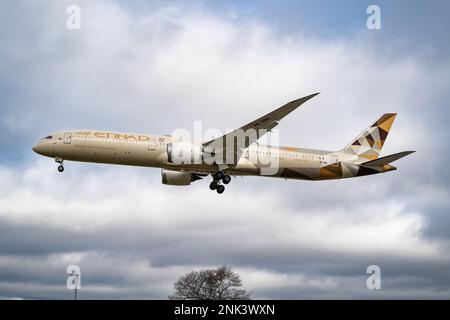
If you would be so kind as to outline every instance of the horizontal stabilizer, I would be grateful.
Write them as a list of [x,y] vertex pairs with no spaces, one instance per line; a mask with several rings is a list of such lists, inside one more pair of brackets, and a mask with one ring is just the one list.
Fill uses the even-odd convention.
[[408,155],[415,152],[416,151],[404,151],[402,152],[401,152],[383,157],[373,160],[362,163],[361,166],[368,167],[380,167],[384,165],[388,164]]

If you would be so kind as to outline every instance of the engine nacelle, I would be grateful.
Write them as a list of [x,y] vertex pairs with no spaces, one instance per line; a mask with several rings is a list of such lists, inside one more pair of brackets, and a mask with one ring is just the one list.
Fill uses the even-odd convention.
[[193,180],[192,177],[191,173],[188,172],[174,171],[163,169],[161,169],[162,181],[163,184],[170,185],[174,185],[181,186],[190,185]]
[[175,142],[167,144],[167,150],[168,162],[174,164],[201,164],[203,157],[203,149],[201,145],[179,142]]

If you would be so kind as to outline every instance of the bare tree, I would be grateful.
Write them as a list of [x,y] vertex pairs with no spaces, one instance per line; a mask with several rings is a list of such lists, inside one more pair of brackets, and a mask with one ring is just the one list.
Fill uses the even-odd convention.
[[193,271],[183,276],[174,284],[175,294],[169,296],[169,299],[178,300],[243,300],[250,299],[250,294],[240,288],[242,285],[239,275],[232,271],[231,266],[223,265],[215,269],[208,269],[197,271]]

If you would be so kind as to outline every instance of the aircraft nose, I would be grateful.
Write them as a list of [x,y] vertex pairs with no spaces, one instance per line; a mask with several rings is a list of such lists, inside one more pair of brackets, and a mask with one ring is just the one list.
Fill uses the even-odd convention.
[[39,152],[39,147],[37,143],[36,145],[32,147],[32,150],[37,153],[39,153],[38,150]]

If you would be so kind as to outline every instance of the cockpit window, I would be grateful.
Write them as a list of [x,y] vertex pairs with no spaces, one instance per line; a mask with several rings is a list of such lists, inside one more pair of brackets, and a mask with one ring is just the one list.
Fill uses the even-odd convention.
[[48,136],[42,139],[52,139],[52,138],[51,134],[50,136]]

